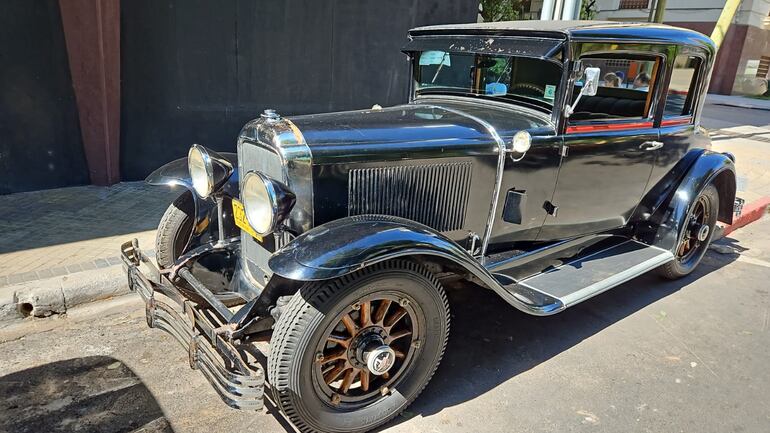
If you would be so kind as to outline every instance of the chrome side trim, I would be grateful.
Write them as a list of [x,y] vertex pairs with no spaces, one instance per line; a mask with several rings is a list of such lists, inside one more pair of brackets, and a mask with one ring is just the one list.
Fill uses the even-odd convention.
[[479,262],[484,265],[486,253],[491,236],[494,220],[497,210],[498,203],[502,182],[502,178],[504,170],[507,151],[505,143],[491,124],[480,118],[461,111],[445,107],[437,107],[475,121],[485,128],[493,138],[497,144],[498,150],[498,159],[495,180],[490,208],[481,247]]

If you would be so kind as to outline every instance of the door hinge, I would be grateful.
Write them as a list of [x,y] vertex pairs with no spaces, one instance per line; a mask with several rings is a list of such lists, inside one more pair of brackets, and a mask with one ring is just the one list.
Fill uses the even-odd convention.
[[550,201],[546,201],[543,206],[543,208],[547,213],[548,214],[552,216],[557,217],[558,210],[558,206],[556,206],[552,203]]

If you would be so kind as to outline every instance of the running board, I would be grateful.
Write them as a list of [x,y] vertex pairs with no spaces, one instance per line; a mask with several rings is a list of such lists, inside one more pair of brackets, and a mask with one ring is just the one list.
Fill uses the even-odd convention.
[[673,254],[669,251],[632,240],[628,240],[608,248],[574,260],[547,271],[503,287],[512,295],[518,298],[524,297],[531,302],[543,303],[537,308],[545,314],[552,314],[590,298],[668,262],[674,258]]

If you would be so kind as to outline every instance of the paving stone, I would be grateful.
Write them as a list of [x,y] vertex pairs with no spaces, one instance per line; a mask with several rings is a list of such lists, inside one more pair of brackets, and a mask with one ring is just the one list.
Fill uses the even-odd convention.
[[[6,222],[0,228],[0,276],[6,285],[20,280],[19,274],[43,271],[45,277],[61,275],[78,270],[109,266],[121,263],[118,255],[120,244],[137,237],[142,245],[151,246],[154,240],[154,232],[164,211],[180,192],[150,186],[140,182],[127,182],[108,187],[85,186],[37,191],[0,196],[0,212]],[[12,274],[14,281],[7,281]],[[109,257],[116,258],[110,262]]]

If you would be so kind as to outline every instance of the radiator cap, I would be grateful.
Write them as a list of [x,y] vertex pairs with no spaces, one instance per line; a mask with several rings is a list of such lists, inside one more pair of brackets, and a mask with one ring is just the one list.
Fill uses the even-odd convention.
[[265,109],[263,113],[262,112],[261,117],[266,119],[269,121],[277,121],[281,119],[281,116],[273,109]]

